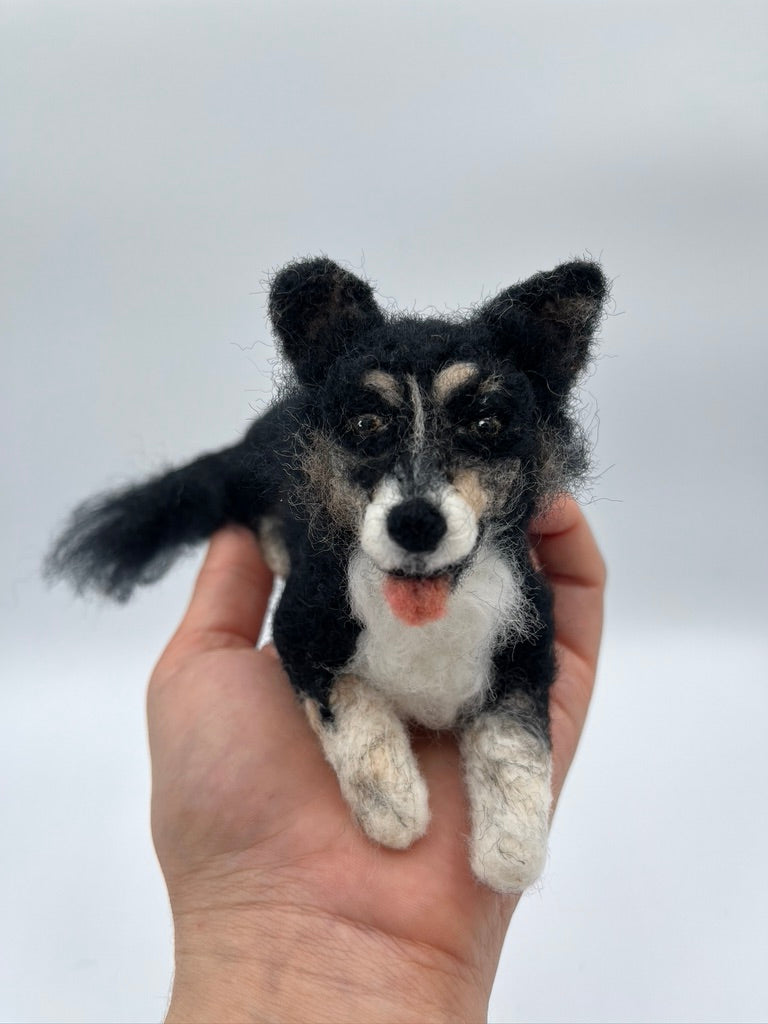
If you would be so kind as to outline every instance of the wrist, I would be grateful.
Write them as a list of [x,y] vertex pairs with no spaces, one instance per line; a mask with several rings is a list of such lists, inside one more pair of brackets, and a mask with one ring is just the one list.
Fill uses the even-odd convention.
[[406,942],[310,908],[271,906],[190,915],[176,918],[176,971],[167,1024],[240,1021],[323,1022],[420,1022],[472,1022],[485,1020],[488,994],[473,971],[445,952]]

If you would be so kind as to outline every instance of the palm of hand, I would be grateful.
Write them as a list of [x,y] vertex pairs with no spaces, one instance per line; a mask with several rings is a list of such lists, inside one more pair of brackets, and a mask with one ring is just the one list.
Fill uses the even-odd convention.
[[[153,824],[156,844],[172,896],[199,873],[211,881],[212,869],[226,889],[237,878],[236,901],[251,900],[254,908],[273,903],[278,890],[303,912],[336,917],[374,936],[434,948],[470,964],[478,960],[471,943],[490,928],[502,936],[512,904],[479,885],[469,871],[465,844],[466,810],[455,743],[450,736],[417,736],[414,745],[431,792],[432,824],[426,837],[405,853],[374,846],[353,823],[337,782],[273,654],[248,649],[225,649],[192,655],[178,673],[153,684],[151,695],[154,768]],[[178,686],[184,688],[184,702],[175,699]]]
[[[283,917],[288,926],[296,915],[322,923],[321,935],[347,931],[383,959],[395,948],[434,963],[446,962],[489,988],[515,899],[501,897],[478,884],[470,873],[466,852],[467,813],[456,746],[452,735],[417,735],[413,744],[429,788],[432,819],[427,835],[406,852],[375,847],[353,824],[334,777],[272,650],[254,650],[271,582],[249,534],[231,529],[214,539],[187,616],[156,669],[149,690],[150,739],[153,757],[153,833],[177,920],[207,912]],[[579,577],[565,559],[550,573],[556,594],[560,673],[553,693],[552,720],[556,791],[574,753],[594,677],[603,568],[580,513],[569,503],[560,515],[570,518],[564,529],[544,535],[543,552],[552,538],[570,536],[589,546],[592,562]]]

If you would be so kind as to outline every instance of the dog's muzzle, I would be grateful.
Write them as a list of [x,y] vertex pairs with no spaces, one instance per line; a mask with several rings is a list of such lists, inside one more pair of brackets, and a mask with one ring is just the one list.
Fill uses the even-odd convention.
[[392,612],[402,621],[412,625],[422,625],[442,616],[461,567],[472,556],[479,534],[479,525],[475,513],[455,488],[447,483],[431,491],[428,497],[405,496],[397,480],[389,478],[382,482],[366,510],[360,537],[361,548],[383,574],[384,595]]

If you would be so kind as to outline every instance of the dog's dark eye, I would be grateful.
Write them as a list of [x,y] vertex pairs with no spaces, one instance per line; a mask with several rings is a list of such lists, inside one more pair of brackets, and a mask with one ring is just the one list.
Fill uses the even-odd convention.
[[503,425],[500,417],[493,415],[487,415],[470,422],[467,426],[469,433],[481,440],[489,440],[499,435],[502,429]]
[[388,425],[388,418],[374,414],[363,414],[352,417],[348,422],[348,428],[360,437],[369,437],[382,432]]

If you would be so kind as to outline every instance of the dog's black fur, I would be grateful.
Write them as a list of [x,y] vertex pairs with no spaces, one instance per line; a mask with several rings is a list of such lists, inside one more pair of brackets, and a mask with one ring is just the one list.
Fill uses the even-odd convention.
[[[496,629],[487,683],[444,721],[425,714],[423,724],[462,727],[489,714],[509,719],[548,746],[547,694],[555,672],[550,591],[531,564],[526,531],[533,516],[586,469],[586,449],[569,407],[573,386],[586,364],[607,291],[602,271],[591,261],[570,262],[511,287],[467,317],[439,319],[389,315],[380,309],[368,284],[325,258],[292,263],[277,274],[270,289],[269,313],[291,376],[281,398],[251,426],[241,443],[124,491],[93,500],[78,508],[46,561],[48,575],[68,577],[79,591],[90,588],[123,602],[137,585],[158,580],[179,553],[228,523],[244,524],[263,538],[279,538],[273,559],[291,566],[274,621],[274,640],[292,683],[306,703],[318,732],[331,735],[339,711],[338,680],[349,675],[366,625],[350,596],[350,568],[362,548],[378,578],[398,581],[411,604],[421,585],[460,589],[483,552],[492,551],[519,586],[517,604],[526,608],[511,627]],[[474,858],[476,874],[498,889],[523,888],[535,867],[517,874],[484,869]],[[395,840],[365,822],[365,814],[344,791],[369,834],[391,845],[407,845],[423,827]],[[378,535],[369,522],[372,504],[380,511]],[[455,506],[475,519],[467,525],[449,511]],[[417,718],[405,704],[399,717]],[[453,544],[460,556],[447,564]]]

